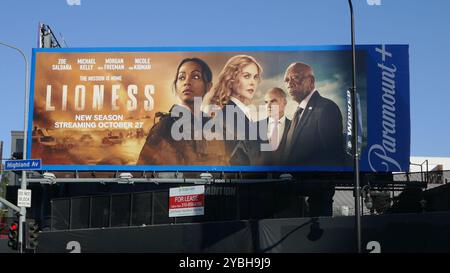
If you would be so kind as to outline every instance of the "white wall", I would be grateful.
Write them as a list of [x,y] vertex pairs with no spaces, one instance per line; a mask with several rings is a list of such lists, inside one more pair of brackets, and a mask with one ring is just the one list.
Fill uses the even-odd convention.
[[[430,171],[438,165],[440,164],[443,165],[443,170],[450,170],[450,157],[433,157],[415,156],[411,156],[410,158],[410,162],[413,163],[418,164],[422,164],[423,171],[426,171],[426,165],[425,161],[428,160],[428,170]],[[410,165],[410,172],[419,172],[421,171],[420,166],[412,165]]]

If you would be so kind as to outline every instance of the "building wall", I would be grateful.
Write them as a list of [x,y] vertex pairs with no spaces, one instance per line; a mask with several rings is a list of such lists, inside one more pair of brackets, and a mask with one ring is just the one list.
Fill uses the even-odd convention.
[[421,170],[421,165],[422,167],[422,171],[426,171],[426,162],[428,162],[428,171],[430,171],[437,167],[437,165],[442,165],[442,170],[450,170],[450,157],[441,157],[421,156],[411,156],[409,161],[413,164],[410,165],[410,172],[420,172]]

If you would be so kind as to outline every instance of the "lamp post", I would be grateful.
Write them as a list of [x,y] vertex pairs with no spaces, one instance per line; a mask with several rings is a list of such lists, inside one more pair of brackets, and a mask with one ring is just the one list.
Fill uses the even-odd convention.
[[361,194],[359,172],[359,151],[357,145],[358,130],[357,109],[356,84],[356,58],[354,20],[354,16],[353,9],[352,0],[348,0],[350,10],[351,18],[351,32],[352,54],[352,85],[351,89],[352,97],[352,105],[353,103],[352,112],[352,145],[354,153],[354,165],[355,185],[354,192],[355,200],[354,198],[355,208],[355,217],[357,238],[357,252],[361,254],[361,223],[360,204]]
[[[23,158],[26,158],[27,131],[28,124],[28,76],[29,78],[28,71],[28,61],[23,51],[16,47],[2,42],[0,42],[0,45],[6,46],[19,52],[22,56],[25,62],[25,93],[24,116],[24,130],[23,153]],[[24,224],[26,219],[26,207],[20,207],[19,230],[18,239],[19,245],[18,249],[21,254],[23,251],[23,230],[25,226]],[[21,189],[26,191],[27,186],[26,171],[22,171]]]

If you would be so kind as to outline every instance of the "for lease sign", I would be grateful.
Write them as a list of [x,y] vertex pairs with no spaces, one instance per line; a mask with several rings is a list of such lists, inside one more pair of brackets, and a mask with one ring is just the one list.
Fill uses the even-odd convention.
[[191,216],[204,215],[205,186],[201,186],[181,187],[175,188],[171,188],[169,194],[169,217]]

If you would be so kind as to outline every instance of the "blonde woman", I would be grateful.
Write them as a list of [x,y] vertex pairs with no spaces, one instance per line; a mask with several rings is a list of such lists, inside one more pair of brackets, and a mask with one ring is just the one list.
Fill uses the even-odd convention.
[[205,101],[218,105],[222,108],[222,112],[224,121],[225,143],[225,149],[228,156],[230,165],[253,165],[256,159],[256,142],[250,138],[250,127],[257,128],[257,123],[253,122],[250,114],[249,107],[261,81],[262,67],[253,57],[246,55],[237,55],[229,59],[220,73],[218,77],[218,82],[215,86],[212,92],[205,97]]

